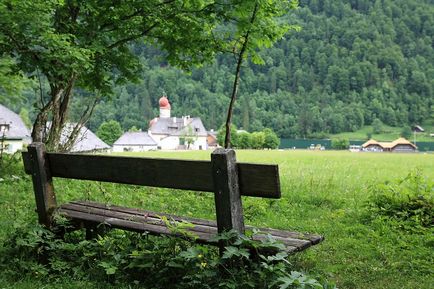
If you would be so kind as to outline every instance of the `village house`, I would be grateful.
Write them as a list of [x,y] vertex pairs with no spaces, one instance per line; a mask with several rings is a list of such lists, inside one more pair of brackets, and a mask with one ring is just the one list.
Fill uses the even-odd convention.
[[113,144],[112,149],[113,152],[136,152],[153,150],[157,150],[157,143],[151,138],[147,132],[126,132]]
[[[84,126],[82,126],[79,131],[76,139],[69,151],[72,152],[95,152],[100,151],[98,152],[106,151],[110,150],[110,146],[103,141],[95,134],[91,130]],[[76,123],[66,123],[61,133],[60,142],[62,145],[66,144],[72,133]],[[45,131],[47,132],[50,128],[51,122],[46,123]]]
[[391,142],[379,142],[372,139],[371,139],[363,144],[362,145],[362,151],[375,152],[415,152],[417,151],[417,147],[412,143],[406,139],[404,138],[399,138]]
[[422,128],[422,127],[418,125],[414,125],[412,128],[412,131],[416,133],[422,133],[426,131]]
[[[95,134],[91,130],[84,126],[80,130],[77,138],[74,144],[71,149],[71,152],[97,152],[106,151],[110,150],[110,146],[103,141]],[[71,133],[72,129],[75,124],[67,124],[63,131],[61,142],[65,142],[68,137]]]
[[27,144],[31,143],[31,138],[29,129],[25,125],[20,116],[4,106],[0,104],[0,150],[3,150],[3,152],[11,154],[17,151],[22,149]]
[[159,101],[160,111],[160,115],[150,121],[149,125],[148,134],[157,144],[158,149],[168,150],[183,149],[203,150],[207,149],[207,132],[200,118],[187,116],[177,117],[171,117],[171,106],[166,96],[162,96]]
[[212,148],[214,149],[218,147],[219,145],[218,146],[217,133],[213,130],[211,130],[207,132],[207,144],[208,148]]

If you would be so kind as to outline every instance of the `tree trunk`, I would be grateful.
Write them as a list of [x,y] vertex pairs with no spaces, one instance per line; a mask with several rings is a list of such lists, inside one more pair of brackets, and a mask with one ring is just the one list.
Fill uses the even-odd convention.
[[67,141],[67,139],[62,139],[62,134],[67,123],[67,119],[69,110],[70,102],[72,98],[74,83],[75,85],[76,76],[72,75],[65,86],[64,84],[56,84],[50,83],[51,92],[50,90],[51,100],[40,109],[33,126],[32,135],[33,142],[44,142],[48,151],[59,151],[63,143]]

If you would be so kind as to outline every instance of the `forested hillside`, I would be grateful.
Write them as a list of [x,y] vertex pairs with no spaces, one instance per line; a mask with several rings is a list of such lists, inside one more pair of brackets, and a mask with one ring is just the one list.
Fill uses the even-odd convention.
[[[303,29],[299,32],[292,32],[275,46],[262,54],[264,65],[246,64],[243,69],[239,97],[235,108],[234,121],[237,126],[249,131],[261,130],[265,127],[272,128],[280,137],[312,137],[347,131],[353,131],[370,124],[377,118],[389,126],[407,126],[413,124],[433,123],[434,116],[434,0],[323,0],[301,0],[299,10],[284,20],[299,24]],[[137,44],[133,48],[141,57],[144,66],[141,83],[118,86],[111,100],[103,99],[90,121],[89,126],[94,130],[104,121],[113,119],[119,121],[125,131],[133,126],[147,130],[148,121],[158,114],[158,99],[165,92],[172,104],[172,116],[188,115],[201,117],[207,129],[217,129],[224,122],[235,68],[234,59],[229,56],[220,56],[213,64],[194,70],[189,74],[171,67],[164,61],[164,55],[156,49]],[[76,102],[83,102],[87,99],[81,96]],[[73,117],[81,109],[76,105],[76,113],[72,112]]]

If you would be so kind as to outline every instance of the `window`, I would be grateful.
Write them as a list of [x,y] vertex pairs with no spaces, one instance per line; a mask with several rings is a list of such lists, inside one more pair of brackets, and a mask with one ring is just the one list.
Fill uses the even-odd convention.
[[4,144],[0,143],[0,150],[7,151],[8,151],[13,148],[8,144]]
[[10,126],[8,125],[10,124],[0,124],[0,133],[1,135],[4,134],[9,131]]

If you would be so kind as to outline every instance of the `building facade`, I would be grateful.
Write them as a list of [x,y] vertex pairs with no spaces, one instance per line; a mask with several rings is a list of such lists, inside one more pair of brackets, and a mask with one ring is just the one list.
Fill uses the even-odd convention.
[[25,125],[20,116],[4,106],[0,104],[0,148],[3,152],[11,154],[23,149],[23,147],[31,142],[31,138],[29,129]]
[[197,150],[203,150],[207,149],[207,132],[200,118],[187,116],[177,117],[171,117],[171,106],[167,97],[164,96],[159,99],[160,115],[150,121],[149,125],[148,134],[157,144],[157,149],[168,150],[186,149]]
[[112,149],[113,152],[137,152],[153,150],[157,150],[157,143],[149,136],[147,132],[126,132],[113,144]]
[[373,152],[415,152],[417,151],[417,147],[412,143],[406,139],[404,138],[399,138],[392,142],[379,142],[372,139],[362,144],[362,151]]

